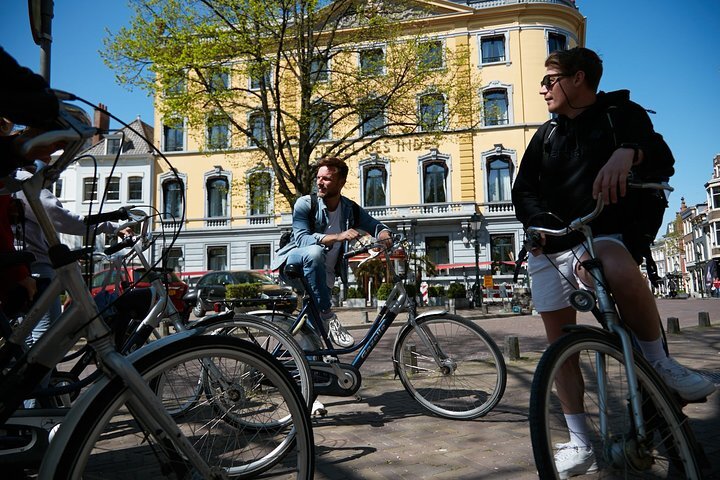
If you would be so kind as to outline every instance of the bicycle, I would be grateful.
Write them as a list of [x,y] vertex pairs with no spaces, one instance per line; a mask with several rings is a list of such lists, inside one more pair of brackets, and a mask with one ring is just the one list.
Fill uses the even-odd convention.
[[[62,419],[62,424],[50,442],[39,471],[39,478],[93,478],[126,477],[126,470],[135,458],[143,469],[142,475],[171,476],[178,478],[224,478],[229,475],[242,476],[255,458],[239,425],[257,418],[291,418],[296,431],[294,456],[285,458],[283,466],[293,470],[288,476],[311,479],[314,468],[313,442],[309,414],[304,400],[284,367],[269,353],[245,341],[220,335],[201,335],[202,328],[163,338],[125,357],[114,349],[112,332],[100,318],[99,311],[86,286],[77,261],[87,253],[86,249],[71,251],[60,242],[51,221],[39,202],[39,192],[46,182],[52,182],[73,160],[86,139],[96,133],[84,111],[62,101],[58,121],[60,129],[42,134],[24,144],[25,153],[33,147],[62,141],[68,144],[56,161],[26,181],[4,178],[1,193],[10,193],[22,187],[49,244],[49,255],[58,275],[0,348],[2,365],[0,377],[0,420],[3,430],[23,435],[28,429],[39,436],[36,426],[13,415],[17,408],[81,337],[86,338],[97,354],[103,376],[81,395]],[[26,338],[50,303],[63,290],[67,290],[72,301],[59,320],[26,352],[18,355]],[[184,399],[182,390],[195,392],[200,378],[208,401],[202,418],[177,420],[167,412]],[[173,387],[176,397],[158,398],[159,384]],[[57,91],[60,100],[74,100],[74,96]],[[216,407],[220,401],[225,408],[219,413]]]
[[[395,234],[391,248],[377,241],[346,253],[346,259],[373,250],[375,255],[383,254],[389,268],[394,284],[386,302],[360,342],[349,348],[333,348],[318,309],[300,265],[289,264],[284,266],[284,275],[301,282],[304,288],[302,308],[296,316],[269,311],[249,312],[280,324],[294,336],[310,360],[314,394],[346,397],[354,395],[360,387],[362,379],[360,369],[400,312],[407,310],[407,322],[400,329],[394,342],[392,359],[395,373],[408,393],[428,412],[448,419],[473,419],[486,415],[501,399],[506,385],[507,373],[502,353],[491,337],[480,327],[462,317],[440,310],[417,314],[414,298],[408,296],[401,276],[395,273],[390,257],[391,251],[403,245],[405,241],[404,236]],[[349,363],[341,363],[337,356],[357,352]]]
[[[592,448],[596,457],[599,478],[701,478],[702,456],[676,394],[671,392],[652,367],[634,347],[631,334],[624,324],[605,279],[601,263],[595,254],[593,235],[588,223],[598,216],[604,207],[600,197],[593,212],[571,222],[566,228],[557,229],[533,226],[527,228],[528,235],[539,234],[559,236],[578,231],[585,237],[589,260],[581,262],[592,278],[594,293],[588,290],[577,290],[570,295],[571,305],[578,311],[591,312],[602,327],[575,325],[564,327],[567,333],[547,348],[537,365],[531,389],[529,419],[534,456],[540,478],[559,478],[554,458],[556,452],[567,445],[569,434],[564,415],[563,404],[557,392],[555,379],[562,369],[571,368],[579,372],[584,389],[582,403],[591,433]],[[630,188],[672,189],[666,184],[631,183]]]

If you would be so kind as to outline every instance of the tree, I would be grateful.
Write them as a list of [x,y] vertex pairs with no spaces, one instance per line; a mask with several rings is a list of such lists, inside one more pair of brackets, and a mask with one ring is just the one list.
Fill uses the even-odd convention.
[[[403,0],[388,2],[360,0],[340,0],[330,3],[314,0],[133,0],[134,14],[131,23],[106,39],[103,53],[106,63],[115,70],[120,83],[143,88],[156,98],[159,112],[166,118],[186,117],[191,131],[205,133],[209,146],[230,152],[239,146],[256,146],[256,154],[232,155],[244,168],[271,167],[276,175],[278,190],[292,206],[296,198],[311,191],[314,179],[312,161],[325,154],[347,159],[367,150],[380,140],[417,134],[438,135],[444,131],[465,131],[473,128],[473,112],[477,111],[477,85],[469,65],[467,44],[457,40],[452,49],[429,36],[423,27],[431,14],[424,2]],[[230,145],[222,143],[231,135]]]

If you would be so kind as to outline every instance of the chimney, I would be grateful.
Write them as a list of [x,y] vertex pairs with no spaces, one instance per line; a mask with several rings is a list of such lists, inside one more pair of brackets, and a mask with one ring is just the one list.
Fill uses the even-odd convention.
[[[99,102],[98,107],[100,108],[95,108],[94,112],[93,127],[94,127],[106,133],[109,128],[109,122],[110,120],[108,114],[104,112],[107,110],[107,106]],[[104,134],[95,134],[92,139],[92,145],[97,144],[103,138]]]
[[681,202],[680,211],[682,212],[686,210],[687,208],[686,204],[685,199],[684,197],[681,197]]

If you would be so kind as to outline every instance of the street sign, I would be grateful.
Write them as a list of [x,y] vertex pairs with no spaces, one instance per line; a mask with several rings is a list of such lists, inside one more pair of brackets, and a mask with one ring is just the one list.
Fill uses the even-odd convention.
[[484,279],[483,286],[487,288],[495,286],[494,285],[493,276],[491,275],[484,275]]

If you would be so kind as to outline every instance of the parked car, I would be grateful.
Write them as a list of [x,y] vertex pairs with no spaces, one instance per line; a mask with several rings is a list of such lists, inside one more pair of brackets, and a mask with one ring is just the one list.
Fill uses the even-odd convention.
[[[165,282],[169,297],[178,311],[182,313],[186,310],[186,305],[183,299],[188,290],[188,285],[179,278],[173,270],[152,269],[146,276],[146,269],[143,267],[129,267],[122,270],[119,282],[121,293],[130,285],[135,284],[136,287],[143,288],[149,287],[151,282],[157,278],[161,278]],[[91,292],[94,297],[101,291],[104,290],[111,293],[115,291],[118,272],[116,271],[105,270],[92,275]]]
[[297,308],[298,298],[290,287],[276,284],[268,275],[252,270],[242,270],[238,271],[216,271],[210,272],[200,278],[195,286],[195,293],[185,297],[186,302],[193,305],[193,314],[198,317],[204,316],[206,312],[215,310],[215,303],[223,303],[227,306],[226,297],[226,286],[231,284],[254,283],[261,283],[261,292],[259,297],[251,298],[233,299],[232,307],[246,310],[251,310],[263,308],[274,309],[291,313]]

